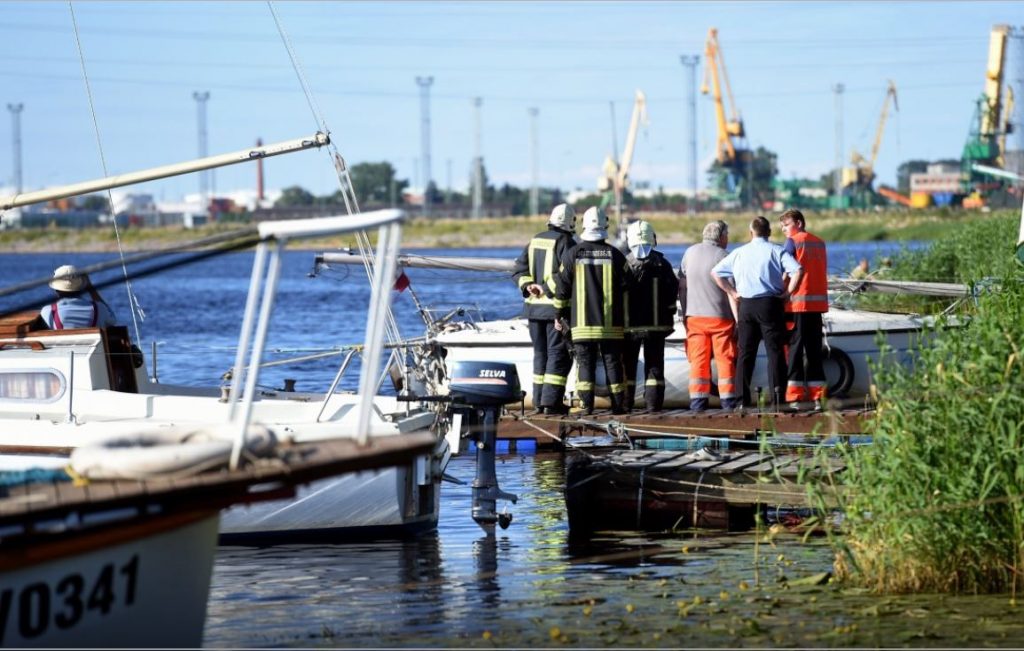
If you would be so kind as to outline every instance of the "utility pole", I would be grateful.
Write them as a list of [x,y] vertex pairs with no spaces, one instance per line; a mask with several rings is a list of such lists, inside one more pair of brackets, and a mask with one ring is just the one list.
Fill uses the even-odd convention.
[[429,216],[431,203],[430,186],[432,179],[431,175],[430,130],[429,91],[433,81],[433,77],[422,77],[416,76],[416,83],[420,86],[421,96],[421,126],[423,173],[423,216]]
[[539,193],[538,180],[539,172],[538,170],[539,164],[537,124],[537,119],[539,112],[538,108],[532,107],[528,109],[528,114],[530,118],[530,147],[531,169],[531,186],[529,198],[529,213],[531,216],[539,214]]
[[472,205],[472,218],[478,218],[482,216],[483,190],[483,173],[481,135],[481,116],[482,98],[476,97],[473,101],[475,112],[475,138],[474,175]]
[[617,149],[618,145],[617,140],[616,125],[614,101],[609,102],[610,107],[611,125],[611,134],[612,140],[611,157],[617,168],[619,163]]
[[12,104],[8,103],[6,108],[11,112],[12,124],[13,175],[13,182],[16,194],[20,194],[23,189],[22,150],[21,127],[21,119],[20,115],[24,107],[23,103]]
[[689,183],[693,198],[688,202],[688,213],[693,216],[696,212],[698,186],[697,181],[698,177],[697,170],[697,133],[696,70],[700,60],[699,55],[684,55],[680,57],[682,63],[688,70],[689,75],[688,88],[688,101],[690,114],[689,133],[689,152],[690,156]]
[[[208,154],[207,125],[207,118],[206,107],[210,94],[208,91],[200,92],[193,92],[193,98],[197,104],[198,151],[199,158],[206,158]],[[205,170],[199,172],[199,189],[201,206],[204,212],[208,211],[209,207],[209,172]]]
[[833,189],[836,200],[836,208],[840,205],[839,201],[842,193],[842,173],[844,157],[843,148],[843,110],[842,97],[845,87],[842,83],[834,84],[832,89],[835,95],[835,101],[836,123],[835,127],[836,167],[833,179]]

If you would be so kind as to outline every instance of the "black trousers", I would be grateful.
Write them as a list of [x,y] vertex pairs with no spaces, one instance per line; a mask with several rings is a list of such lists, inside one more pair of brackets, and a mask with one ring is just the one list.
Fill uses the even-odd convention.
[[557,407],[562,405],[567,378],[572,362],[564,335],[555,329],[553,320],[528,320],[529,330],[534,352],[533,363],[533,403],[535,408],[543,407]]
[[775,297],[763,297],[761,298],[741,298],[739,303],[738,338],[738,366],[742,374],[742,397],[744,406],[753,406],[750,383],[752,378],[759,344],[764,341],[767,358],[768,392],[766,398],[769,405],[777,405],[782,402],[784,391],[784,379],[786,375],[786,362],[783,349],[787,334],[783,299]]
[[576,392],[584,410],[592,410],[594,406],[596,368],[597,358],[601,357],[603,361],[613,412],[620,412],[624,410],[625,388],[622,359],[623,342],[620,338],[615,340],[590,340],[581,342],[577,341],[573,343],[576,360],[578,376],[576,386]]
[[[791,332],[789,343],[788,371],[787,386],[795,385],[802,386],[806,383],[812,387],[823,387],[825,382],[822,355],[822,336],[823,314],[818,312],[796,312],[789,315],[794,323],[794,328]],[[806,399],[811,396],[794,397],[794,399]]]
[[665,386],[664,369],[665,341],[668,333],[662,332],[646,332],[626,334],[625,347],[623,357],[626,383],[625,404],[628,409],[633,408],[637,383],[639,379],[638,370],[639,355],[642,347],[645,362],[644,387],[644,397],[647,410],[658,411],[662,409],[664,402]]

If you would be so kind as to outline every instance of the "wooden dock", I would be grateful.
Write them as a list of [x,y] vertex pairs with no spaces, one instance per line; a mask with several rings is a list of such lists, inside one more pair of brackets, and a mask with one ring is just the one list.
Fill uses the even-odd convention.
[[625,431],[631,439],[708,436],[736,439],[752,439],[765,432],[793,434],[846,435],[863,433],[865,421],[873,417],[874,409],[846,409],[810,412],[780,412],[752,409],[741,413],[713,410],[697,413],[682,409],[657,412],[635,411],[625,415],[614,415],[608,410],[596,410],[593,414],[584,417],[573,414],[562,416],[536,414],[529,411],[510,411],[503,415],[498,425],[498,440],[508,440],[509,451],[515,452],[519,440],[534,440],[537,448],[559,448],[563,439],[574,436],[591,436]]

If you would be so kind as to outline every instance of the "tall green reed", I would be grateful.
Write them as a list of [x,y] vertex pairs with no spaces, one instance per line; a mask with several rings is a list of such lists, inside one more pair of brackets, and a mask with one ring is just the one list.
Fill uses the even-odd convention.
[[1024,586],[1024,411],[1024,271],[1011,259],[1016,225],[1009,217],[971,224],[951,238],[938,241],[930,250],[903,259],[896,265],[901,274],[913,270],[971,283],[985,276],[996,276],[1001,289],[979,297],[975,314],[961,327],[935,329],[911,368],[882,364],[876,371],[879,400],[876,418],[867,425],[875,444],[849,451],[845,480],[845,536],[835,537],[837,577],[884,592],[930,591],[997,592]]

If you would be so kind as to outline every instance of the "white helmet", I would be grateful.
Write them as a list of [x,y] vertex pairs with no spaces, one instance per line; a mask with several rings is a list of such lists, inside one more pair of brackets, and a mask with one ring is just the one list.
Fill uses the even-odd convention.
[[605,240],[607,236],[608,219],[604,210],[598,207],[591,207],[585,211],[582,221],[582,225],[583,231],[580,237],[583,240],[592,242]]
[[563,203],[554,207],[548,220],[548,224],[570,232],[575,232],[576,214],[574,208],[570,205]]
[[656,235],[652,225],[648,222],[641,220],[630,223],[627,229],[627,245],[637,259],[644,259],[649,256],[651,251],[656,244]]

